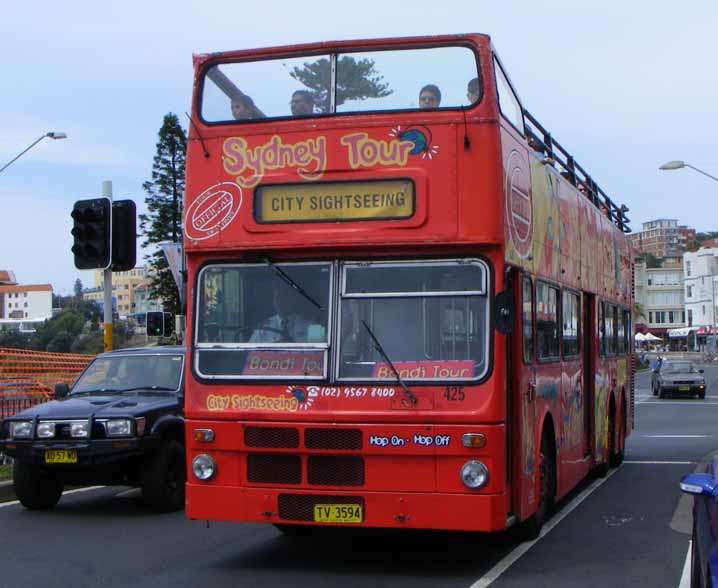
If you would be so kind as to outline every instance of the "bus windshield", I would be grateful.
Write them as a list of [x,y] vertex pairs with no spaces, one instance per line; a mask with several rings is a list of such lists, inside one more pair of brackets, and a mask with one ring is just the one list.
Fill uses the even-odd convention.
[[[322,379],[329,377],[328,364],[332,333],[337,333],[338,359],[332,373],[336,380],[388,381],[396,379],[394,373],[378,352],[363,323],[368,325],[403,379],[418,381],[456,380],[477,380],[487,372],[489,334],[486,266],[478,260],[446,260],[442,261],[366,262],[322,262],[207,266],[200,273],[196,337],[196,369],[200,375],[209,378],[287,378]],[[333,286],[334,267],[339,269],[339,285]],[[331,308],[338,306],[337,319],[333,318]]]
[[481,95],[476,54],[468,47],[445,47],[330,54],[217,64],[205,71],[201,101],[201,117],[208,123],[247,121],[268,118],[303,117],[325,114],[455,108],[469,106],[478,102]]

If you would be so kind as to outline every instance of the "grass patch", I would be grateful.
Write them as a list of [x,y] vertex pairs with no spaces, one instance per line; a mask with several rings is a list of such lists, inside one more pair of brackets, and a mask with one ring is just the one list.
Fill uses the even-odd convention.
[[12,465],[8,464],[6,465],[0,465],[0,481],[4,481],[9,480],[12,478]]

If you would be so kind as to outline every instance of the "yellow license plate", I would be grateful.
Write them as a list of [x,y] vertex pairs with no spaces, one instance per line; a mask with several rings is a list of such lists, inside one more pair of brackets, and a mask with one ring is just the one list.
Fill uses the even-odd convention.
[[77,463],[77,450],[45,450],[45,463]]
[[324,523],[361,523],[363,520],[363,510],[361,505],[351,504],[316,504],[314,507],[314,521]]
[[679,386],[679,391],[690,391],[690,386]]

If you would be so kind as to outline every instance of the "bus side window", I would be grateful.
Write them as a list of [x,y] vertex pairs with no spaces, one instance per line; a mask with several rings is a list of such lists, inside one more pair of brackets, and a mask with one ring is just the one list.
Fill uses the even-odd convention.
[[536,311],[537,323],[536,327],[537,357],[540,360],[555,360],[559,358],[559,328],[558,305],[558,289],[537,281],[536,292]]
[[522,314],[523,336],[523,359],[525,363],[530,364],[533,362],[533,297],[532,284],[530,278],[524,277],[522,283]]
[[598,316],[599,338],[599,354],[604,357],[606,353],[605,321],[604,306],[604,302],[600,301],[598,303]]

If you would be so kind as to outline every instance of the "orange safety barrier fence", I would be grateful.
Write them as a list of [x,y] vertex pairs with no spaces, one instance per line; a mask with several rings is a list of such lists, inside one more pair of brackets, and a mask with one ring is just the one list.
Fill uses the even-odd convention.
[[95,356],[88,355],[56,353],[7,348],[0,348],[0,419],[13,415],[20,411],[53,398],[54,383],[65,382],[70,386]]

